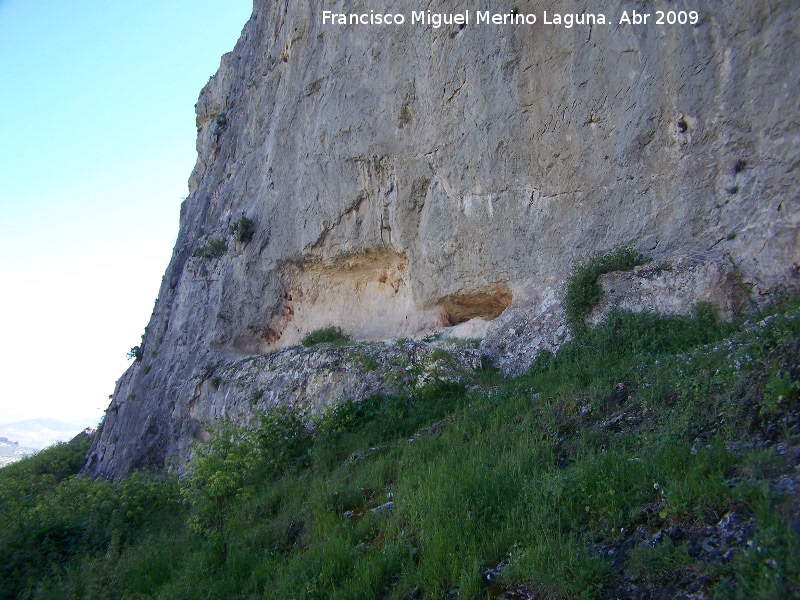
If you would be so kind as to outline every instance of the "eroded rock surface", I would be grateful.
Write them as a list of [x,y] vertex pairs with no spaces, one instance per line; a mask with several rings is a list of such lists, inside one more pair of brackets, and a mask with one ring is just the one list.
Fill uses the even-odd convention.
[[[480,350],[446,342],[401,339],[391,343],[362,343],[340,347],[292,348],[267,354],[242,357],[221,357],[206,363],[206,367],[185,381],[177,382],[173,392],[178,397],[187,399],[185,403],[171,403],[171,419],[159,421],[150,416],[141,425],[129,420],[141,415],[128,407],[138,404],[136,397],[114,398],[107,412],[104,427],[124,431],[129,428],[144,427],[147,435],[121,446],[116,440],[102,437],[95,445],[91,460],[102,462],[128,461],[135,467],[145,467],[159,460],[168,460],[167,466],[181,470],[195,440],[206,441],[211,438],[214,422],[231,420],[241,424],[257,425],[260,414],[280,405],[288,405],[312,419],[344,399],[363,399],[376,394],[388,394],[416,389],[435,380],[458,381],[464,373],[481,368],[482,356]],[[146,363],[142,366],[135,365],[127,374],[142,380],[150,374]],[[150,447],[143,444],[150,437],[160,436],[170,441],[170,445]]]
[[[201,93],[197,106],[198,158],[181,212],[179,236],[142,347],[142,358],[120,380],[87,469],[95,476],[115,476],[134,466],[160,466],[180,455],[195,432],[223,414],[246,418],[253,388],[209,396],[209,408],[197,413],[197,386],[243,359],[294,345],[308,332],[333,324],[361,341],[423,334],[440,328],[463,327],[486,334],[484,348],[508,372],[524,371],[539,347],[555,348],[566,336],[560,302],[570,266],[590,255],[635,239],[655,264],[689,255],[698,269],[713,275],[731,261],[753,295],[797,286],[800,121],[797,101],[800,5],[790,0],[765,3],[696,0],[701,19],[697,26],[538,26],[396,27],[322,25],[321,10],[360,12],[382,8],[362,3],[302,0],[285,3],[258,0],[239,41]],[[648,307],[684,310],[687,299],[669,300],[671,286],[644,288],[632,281],[629,285]],[[545,0],[530,10],[581,13],[586,3]],[[602,0],[591,6],[615,22],[629,2]],[[240,242],[230,228],[243,214],[255,224],[253,239]],[[439,2],[439,12],[486,9],[479,3]],[[410,15],[419,3],[399,0],[390,9]],[[711,299],[727,310],[736,303],[722,290]],[[296,397],[275,390],[275,398],[292,403]],[[674,9],[673,3],[655,1],[648,7]]]

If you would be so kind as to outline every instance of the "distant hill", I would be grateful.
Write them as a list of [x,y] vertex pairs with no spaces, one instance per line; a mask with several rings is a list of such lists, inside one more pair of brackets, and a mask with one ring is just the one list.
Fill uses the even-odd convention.
[[49,418],[39,418],[11,423],[0,424],[0,437],[6,438],[12,445],[15,441],[20,447],[39,450],[60,441],[68,441],[86,428],[96,426],[97,420],[93,418],[81,419],[67,422]]
[[22,459],[24,457],[35,453],[36,449],[23,447],[16,443],[8,441],[5,437],[0,437],[0,468]]

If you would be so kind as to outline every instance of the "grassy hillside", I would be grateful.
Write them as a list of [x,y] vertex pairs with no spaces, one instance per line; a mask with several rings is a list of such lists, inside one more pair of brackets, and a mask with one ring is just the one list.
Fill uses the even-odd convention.
[[711,309],[701,306],[693,317],[660,318],[650,314],[614,313],[564,346],[557,355],[541,356],[527,375],[506,380],[489,368],[458,383],[438,382],[399,395],[343,404],[307,428],[301,417],[282,410],[263,416],[259,429],[241,430],[225,424],[209,446],[198,446],[194,474],[182,480],[140,472],[118,482],[90,481],[76,476],[89,442],[84,436],[0,470],[0,596],[26,598],[398,598],[681,598],[795,598],[800,593],[800,311],[796,300],[732,325],[717,322]]

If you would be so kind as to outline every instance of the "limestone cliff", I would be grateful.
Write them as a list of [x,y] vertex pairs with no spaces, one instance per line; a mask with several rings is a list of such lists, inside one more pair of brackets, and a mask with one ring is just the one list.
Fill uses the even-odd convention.
[[[736,297],[797,287],[800,162],[800,5],[793,0],[767,2],[699,0],[684,8],[699,11],[696,26],[617,25],[623,11],[677,10],[679,2],[611,0],[492,3],[491,11],[538,14],[537,26],[476,24],[473,17],[486,3],[445,1],[427,7],[407,0],[384,2],[258,1],[239,41],[201,93],[197,106],[198,158],[181,212],[179,236],[138,359],[120,380],[86,468],[93,475],[114,476],[130,468],[180,463],[192,438],[205,436],[205,425],[226,416],[241,420],[276,401],[311,407],[390,388],[391,377],[366,381],[360,362],[346,351],[278,350],[294,346],[309,331],[336,324],[358,341],[464,330],[485,338],[481,348],[509,373],[525,369],[539,347],[554,348],[567,334],[559,304],[570,266],[588,255],[634,239],[663,269],[640,270],[624,283],[626,306],[683,311],[700,299],[711,299],[727,312],[735,309]],[[439,13],[472,11],[473,21],[463,27],[339,25],[323,24],[322,13],[410,12],[426,8]],[[541,23],[543,13],[603,13],[612,24],[565,27]],[[382,365],[425,362],[424,347],[388,346]],[[253,223],[253,239],[241,235],[242,224]]]

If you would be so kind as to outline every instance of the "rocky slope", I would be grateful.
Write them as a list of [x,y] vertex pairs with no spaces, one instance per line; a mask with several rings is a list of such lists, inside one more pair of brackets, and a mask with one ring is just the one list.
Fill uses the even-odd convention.
[[[133,467],[180,465],[191,440],[222,415],[246,416],[259,389],[275,389],[268,402],[293,402],[310,408],[381,387],[353,387],[363,374],[290,349],[308,332],[334,324],[360,341],[424,335],[435,330],[485,337],[481,348],[509,373],[524,370],[540,347],[553,348],[567,335],[560,301],[570,267],[588,255],[633,240],[663,268],[640,269],[618,286],[612,278],[604,284],[618,305],[682,312],[699,300],[712,300],[728,314],[742,304],[798,285],[798,194],[800,7],[790,0],[769,3],[696,1],[700,21],[696,26],[616,25],[623,10],[675,10],[674,3],[628,1],[499,3],[493,11],[537,13],[540,23],[533,26],[475,24],[474,11],[487,9],[481,2],[442,2],[430,9],[440,12],[473,11],[473,21],[466,27],[322,25],[322,10],[353,13],[386,10],[407,15],[423,7],[408,1],[385,3],[257,0],[239,41],[201,93],[197,106],[198,159],[181,213],[179,236],[137,360],[120,380],[86,468],[94,476],[115,476]],[[210,382],[251,356],[256,364],[278,364],[296,374],[294,388],[268,379],[240,385],[223,399]],[[566,28],[541,23],[544,12],[603,13],[613,24]],[[332,381],[319,396],[308,384],[322,377]]]

